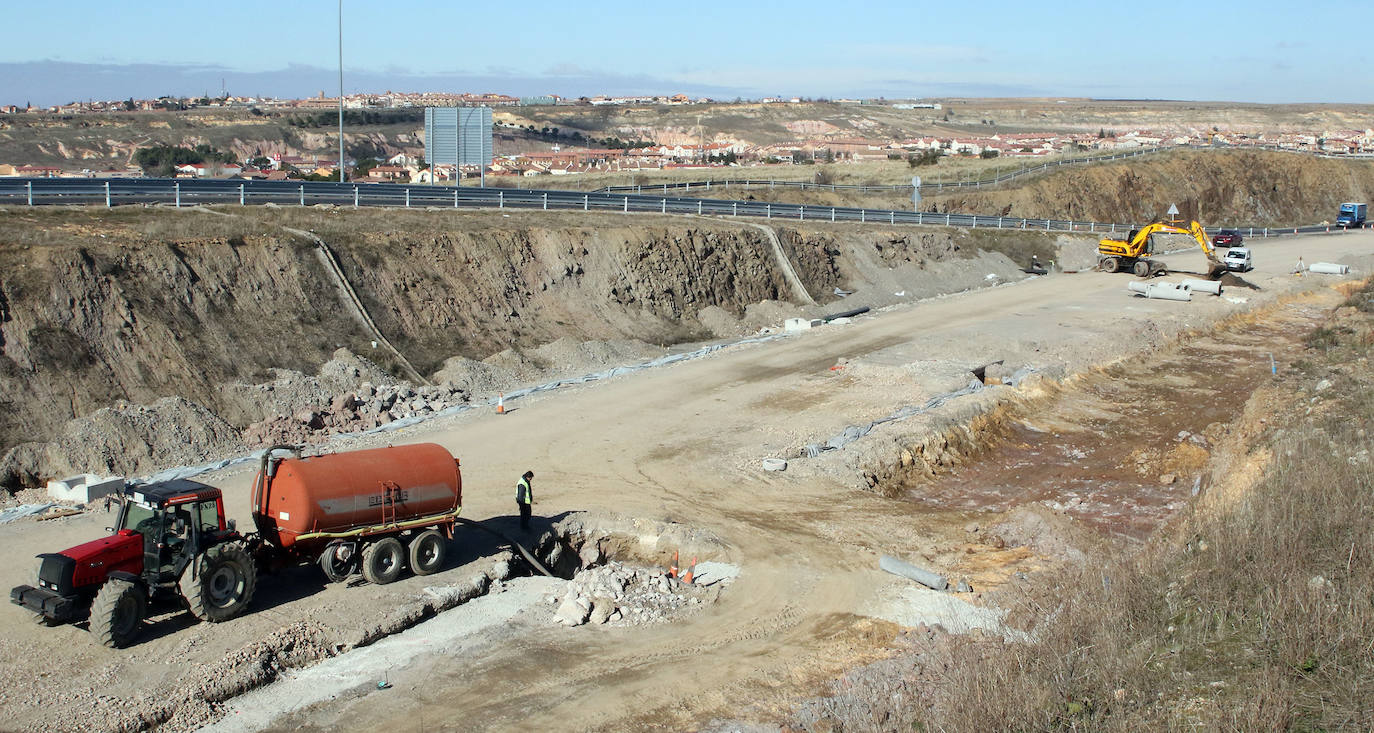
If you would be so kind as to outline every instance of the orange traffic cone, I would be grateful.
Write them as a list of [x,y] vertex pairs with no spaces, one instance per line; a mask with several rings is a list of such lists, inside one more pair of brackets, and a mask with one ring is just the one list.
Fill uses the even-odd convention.
[[668,573],[669,577],[676,578],[678,574],[679,553],[675,550],[672,563]]
[[498,397],[497,414],[505,414],[504,404],[503,393],[498,393]]
[[687,584],[692,584],[695,576],[695,569],[697,558],[693,556],[691,565],[683,578],[683,582]]

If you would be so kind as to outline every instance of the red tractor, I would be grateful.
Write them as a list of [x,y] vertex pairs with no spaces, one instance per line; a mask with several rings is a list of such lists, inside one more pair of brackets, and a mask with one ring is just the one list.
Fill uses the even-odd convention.
[[114,534],[56,553],[42,554],[37,587],[21,585],[11,589],[11,601],[35,612],[37,622],[53,625],[89,618],[89,629],[102,644],[111,647],[124,647],[136,637],[151,604],[184,604],[197,618],[212,622],[226,621],[242,613],[254,594],[257,576],[254,559],[231,521],[226,523],[221,489],[193,481],[180,479],[160,483],[128,487],[120,494],[121,506]]

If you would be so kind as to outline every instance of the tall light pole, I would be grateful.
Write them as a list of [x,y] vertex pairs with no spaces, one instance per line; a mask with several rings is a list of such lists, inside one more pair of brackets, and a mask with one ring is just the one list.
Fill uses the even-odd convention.
[[346,178],[344,159],[343,107],[343,70],[342,66],[343,56],[342,21],[342,4],[343,0],[339,0],[338,7],[339,90],[338,107],[339,142],[339,167],[340,183],[345,182]]

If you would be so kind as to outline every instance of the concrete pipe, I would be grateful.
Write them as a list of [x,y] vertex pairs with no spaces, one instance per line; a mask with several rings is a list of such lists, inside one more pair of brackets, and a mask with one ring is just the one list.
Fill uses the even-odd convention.
[[1145,291],[1145,296],[1150,299],[1161,299],[1175,301],[1191,301],[1191,291],[1165,285],[1152,285]]
[[1215,295],[1221,295],[1222,285],[1220,281],[1192,279],[1187,279],[1182,282],[1183,287],[1194,292],[1202,292]]
[[891,556],[881,555],[879,564],[881,569],[893,574],[913,580],[937,591],[942,591],[948,589],[948,579],[944,576],[921,568]]
[[1128,289],[1133,292],[1143,294],[1147,293],[1151,285],[1148,283],[1141,281],[1132,281],[1127,283]]
[[1308,267],[1310,272],[1324,274],[1337,274],[1339,275],[1348,274],[1349,270],[1349,266],[1338,264],[1321,262],[1323,263],[1314,263]]

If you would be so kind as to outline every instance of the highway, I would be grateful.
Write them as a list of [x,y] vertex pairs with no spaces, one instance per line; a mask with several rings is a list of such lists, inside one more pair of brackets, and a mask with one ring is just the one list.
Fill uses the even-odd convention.
[[[1109,233],[1128,231],[1138,225],[1129,224],[878,209],[625,193],[454,187],[406,184],[140,178],[132,179],[0,178],[0,204],[26,206],[75,205],[155,205],[191,206],[217,204],[260,205],[328,205],[366,207],[535,209],[746,217],[770,220],[849,222],[888,225],[935,225],[1066,232]],[[1232,226],[1249,238],[1340,231],[1326,224],[1283,228]]]

